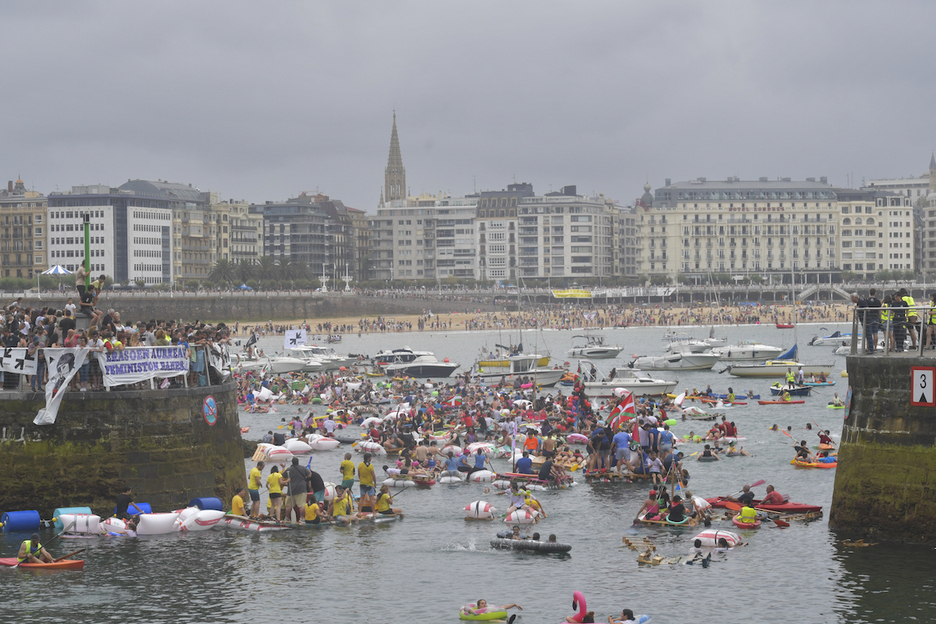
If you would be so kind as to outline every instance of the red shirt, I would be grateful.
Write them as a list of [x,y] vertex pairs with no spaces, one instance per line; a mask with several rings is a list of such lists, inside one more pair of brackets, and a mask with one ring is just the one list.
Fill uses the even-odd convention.
[[783,503],[783,497],[775,490],[766,495],[764,499],[759,503],[762,505],[775,505]]

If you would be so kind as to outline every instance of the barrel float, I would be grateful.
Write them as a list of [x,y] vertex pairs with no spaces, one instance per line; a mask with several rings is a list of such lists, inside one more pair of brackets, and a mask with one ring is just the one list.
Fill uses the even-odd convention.
[[455,445],[445,445],[441,450],[442,455],[447,455],[450,451],[456,456],[461,455],[463,451],[462,447]]
[[[128,507],[127,513],[131,515],[148,514],[152,514],[152,509],[150,503],[136,503]],[[118,514],[117,513],[117,508],[115,505],[114,511],[114,515]]]
[[466,513],[466,519],[475,520],[489,520],[493,519],[493,514],[496,510],[493,505],[483,500],[480,500],[469,503],[464,509]]
[[492,484],[496,489],[505,490],[509,489],[512,481],[505,479],[496,479]]
[[[490,541],[490,547],[500,549],[522,551],[550,553],[566,553],[570,551],[572,547],[570,545],[553,542],[525,539],[520,540],[516,539],[498,537]],[[499,532],[498,536],[502,535]]]
[[570,444],[587,444],[588,440],[587,436],[578,433],[574,433],[566,436],[566,441]]
[[189,502],[188,507],[196,507],[200,510],[223,510],[223,505],[221,500],[216,497],[203,497],[199,498],[194,498]]
[[389,485],[387,486],[398,488],[414,487],[418,484],[412,480],[406,479],[400,479],[388,478],[382,482],[382,485]]
[[64,513],[57,516],[56,524],[61,523],[64,529],[67,528],[68,533],[87,534],[99,534],[102,532],[101,519],[98,515],[81,513]]
[[202,531],[210,529],[216,525],[225,515],[224,511],[214,510],[201,510],[189,517],[181,524],[180,531]]
[[481,470],[475,472],[470,475],[470,480],[475,483],[479,483],[492,482],[497,479],[497,474],[489,470]]
[[336,484],[330,482],[326,482],[324,492],[324,501],[328,502],[332,501],[335,497],[336,491],[335,492]]
[[38,511],[33,510],[25,511],[4,512],[0,518],[0,522],[3,532],[31,532],[38,531],[40,526],[40,516]]
[[126,531],[126,523],[121,519],[114,517],[110,517],[99,523],[103,532],[109,532],[122,533]]
[[363,428],[367,428],[375,424],[381,424],[383,419],[376,417],[368,417],[361,422],[360,425]]
[[61,516],[64,514],[83,514],[90,515],[94,512],[88,507],[70,507],[66,508],[58,508],[53,511],[54,529],[61,532],[66,525],[61,520]]
[[311,435],[308,439],[308,444],[313,451],[330,450],[337,448],[341,443],[339,440],[321,435]]
[[385,455],[386,451],[383,446],[375,442],[369,441],[362,441],[354,444],[353,447],[356,452],[363,453],[368,452],[374,455]]
[[476,442],[469,444],[465,447],[470,453],[475,454],[478,449],[483,449],[484,453],[488,454],[493,452],[495,448],[494,444],[490,442]]
[[276,446],[272,445],[267,447],[265,451],[267,456],[270,460],[275,460],[287,461],[293,458],[293,453],[283,446]]
[[516,510],[508,515],[506,517],[504,521],[510,524],[516,524],[520,525],[531,524],[535,522],[538,512],[526,509],[519,510]]
[[176,521],[179,514],[175,512],[167,513],[151,513],[140,516],[136,531],[138,535],[153,535],[170,533],[177,530]]
[[700,540],[705,547],[717,547],[719,539],[723,538],[727,541],[729,545],[734,546],[742,542],[741,536],[733,532],[722,530],[707,529],[701,532],[693,538],[693,544],[695,540]]
[[311,453],[313,449],[311,445],[299,439],[293,438],[286,440],[283,446],[285,448],[294,455],[302,455]]
[[453,474],[449,470],[448,474],[442,473],[444,474],[437,479],[438,483],[443,484],[460,484],[465,482],[462,473]]

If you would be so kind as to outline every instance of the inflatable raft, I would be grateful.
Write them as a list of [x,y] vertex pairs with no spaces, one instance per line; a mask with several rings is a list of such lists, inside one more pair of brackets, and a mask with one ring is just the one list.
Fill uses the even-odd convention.
[[692,540],[700,540],[703,547],[718,547],[718,539],[725,539],[730,546],[734,546],[742,542],[741,536],[733,532],[720,530],[708,529],[695,536]]
[[500,537],[490,540],[491,547],[496,549],[545,553],[567,553],[572,549],[571,545],[563,544],[555,542],[542,541],[529,539],[520,539],[498,538]]
[[762,523],[758,520],[754,520],[756,521],[752,523],[743,522],[740,518],[740,515],[735,515],[737,516],[732,517],[732,523],[737,527],[743,529],[755,529],[760,527]]

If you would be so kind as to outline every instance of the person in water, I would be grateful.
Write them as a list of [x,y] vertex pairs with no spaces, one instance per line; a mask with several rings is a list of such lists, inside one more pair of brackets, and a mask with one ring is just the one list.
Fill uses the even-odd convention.
[[608,615],[608,620],[609,624],[625,624],[628,622],[636,621],[633,611],[629,609],[623,609],[621,614],[620,619],[614,619],[613,616]]
[[517,604],[501,605],[502,606],[495,605],[489,606],[486,600],[480,598],[475,605],[466,605],[463,609],[466,615],[480,615],[495,611],[506,611],[512,608],[515,608],[522,611],[523,610],[521,606]]

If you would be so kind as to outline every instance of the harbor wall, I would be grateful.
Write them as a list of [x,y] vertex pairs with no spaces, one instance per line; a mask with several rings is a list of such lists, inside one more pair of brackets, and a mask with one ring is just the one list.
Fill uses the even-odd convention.
[[[167,319],[201,320],[207,322],[238,321],[242,323],[293,320],[331,319],[345,317],[365,317],[419,314],[430,310],[436,314],[481,310],[488,311],[502,311],[505,304],[500,304],[419,299],[399,299],[350,295],[316,296],[265,296],[261,293],[254,295],[198,296],[170,296],[166,294],[162,297],[125,295],[101,298],[97,305],[102,309],[113,308],[121,313],[122,321],[150,320],[154,318]],[[31,307],[55,306],[61,310],[67,302],[68,296],[62,297],[44,295],[42,300],[34,297],[24,300],[23,305]],[[515,302],[511,302],[511,310],[516,308]]]
[[844,422],[829,523],[833,529],[875,540],[894,540],[919,543],[936,544],[936,408],[911,405],[912,366],[936,366],[936,359],[898,356],[882,357],[848,356],[847,367],[852,398]]
[[[221,385],[180,389],[69,393],[63,399],[55,425],[39,427],[31,423],[45,403],[44,393],[0,392],[0,462],[4,481],[0,493],[0,511],[38,510],[42,518],[50,518],[54,508],[86,505],[103,517],[112,515],[116,496],[126,486],[131,486],[135,502],[149,502],[155,512],[182,508],[194,497],[217,496],[227,505],[238,487],[247,485],[234,382]],[[208,396],[215,400],[217,418],[210,426],[203,407]]]

